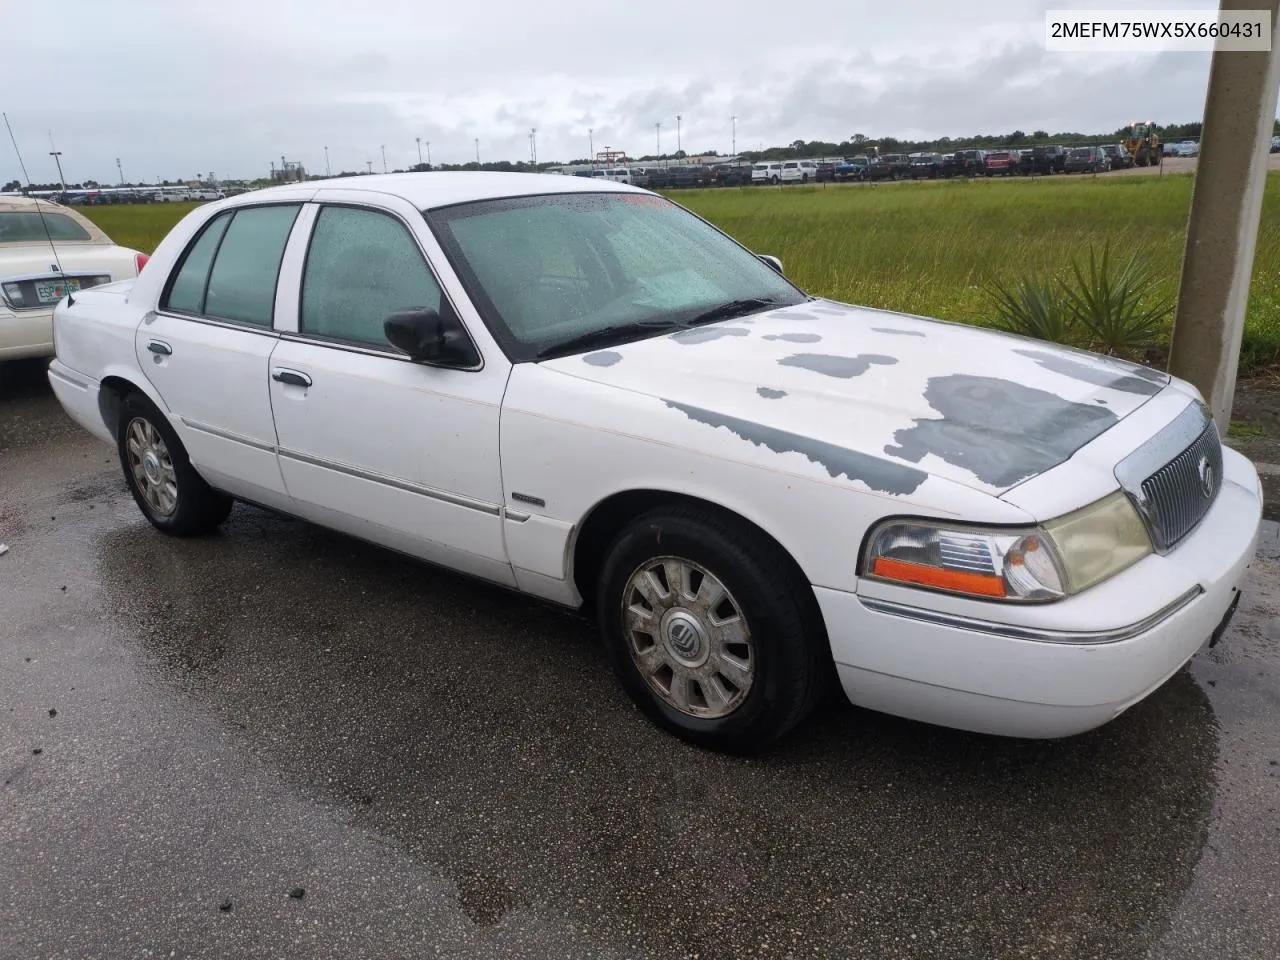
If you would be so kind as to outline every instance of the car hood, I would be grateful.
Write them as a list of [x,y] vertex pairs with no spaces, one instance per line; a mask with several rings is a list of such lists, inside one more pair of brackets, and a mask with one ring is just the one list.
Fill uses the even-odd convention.
[[914,466],[936,476],[996,494],[1054,467],[1142,405],[1170,381],[1166,374],[1114,359],[974,327],[816,300],[598,351],[543,362],[542,367],[597,383],[652,396],[691,420],[728,429],[755,444],[770,447],[808,443]]

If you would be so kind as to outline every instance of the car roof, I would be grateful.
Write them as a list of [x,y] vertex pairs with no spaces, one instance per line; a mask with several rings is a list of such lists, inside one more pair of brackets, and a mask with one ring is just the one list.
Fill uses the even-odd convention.
[[278,196],[296,199],[300,190],[337,190],[397,196],[423,210],[482,200],[526,196],[580,192],[647,192],[638,188],[608,180],[548,174],[465,171],[431,171],[425,172],[360,176],[312,181],[262,189],[238,196],[235,201],[255,203]]

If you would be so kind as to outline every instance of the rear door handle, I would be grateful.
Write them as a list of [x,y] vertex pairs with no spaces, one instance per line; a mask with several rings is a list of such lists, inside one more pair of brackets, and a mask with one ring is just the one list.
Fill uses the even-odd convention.
[[148,344],[148,350],[154,354],[166,356],[172,355],[172,348],[167,342],[156,339],[151,339]]
[[304,373],[290,369],[284,368],[275,368],[272,372],[272,379],[278,382],[285,384],[303,387],[309,387],[313,384],[310,376]]

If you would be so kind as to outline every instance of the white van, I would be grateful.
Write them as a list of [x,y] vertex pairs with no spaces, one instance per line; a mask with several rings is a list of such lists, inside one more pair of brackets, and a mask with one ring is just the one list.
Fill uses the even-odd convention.
[[764,162],[753,165],[751,177],[753,184],[778,184],[781,179],[781,164],[776,162]]

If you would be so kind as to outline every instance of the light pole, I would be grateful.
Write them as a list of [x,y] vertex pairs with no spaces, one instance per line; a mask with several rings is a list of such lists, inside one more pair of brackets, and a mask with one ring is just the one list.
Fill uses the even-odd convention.
[[732,128],[732,136],[731,149],[732,155],[736,157],[736,123],[737,119],[736,115],[731,116]]
[[65,193],[66,189],[64,177],[60,162],[61,151],[54,150],[50,151],[50,155],[54,157],[57,167],[59,175],[59,179],[61,190]]
[[475,147],[475,152],[476,162],[478,166],[480,162],[479,141],[476,137],[474,141]]
[[372,160],[367,160],[366,162],[369,174],[373,173],[372,172]]
[[536,171],[537,160],[536,162],[536,126],[530,130],[531,158],[531,162]]
[[329,149],[327,145],[324,148],[325,159],[326,165],[326,176],[331,176],[331,172],[329,154]]
[[124,186],[124,180],[120,158],[116,158],[116,163],[118,171],[120,184],[122,186]]
[[589,154],[588,158],[589,162],[594,163],[595,158],[593,142],[593,128],[589,128]]
[[655,125],[656,155],[660,157],[661,156],[660,135],[661,121],[657,121]]
[[419,166],[422,164],[422,141],[420,137],[415,137],[415,141],[417,145],[418,159]]
[[681,115],[677,115],[677,153],[682,152],[681,127],[681,123],[682,119]]
[[427,165],[429,169],[432,165],[430,150],[430,142],[429,139],[426,143],[426,149]]
[[382,165],[384,170],[384,174],[387,173],[387,165],[385,153],[385,145],[380,145],[381,153]]

